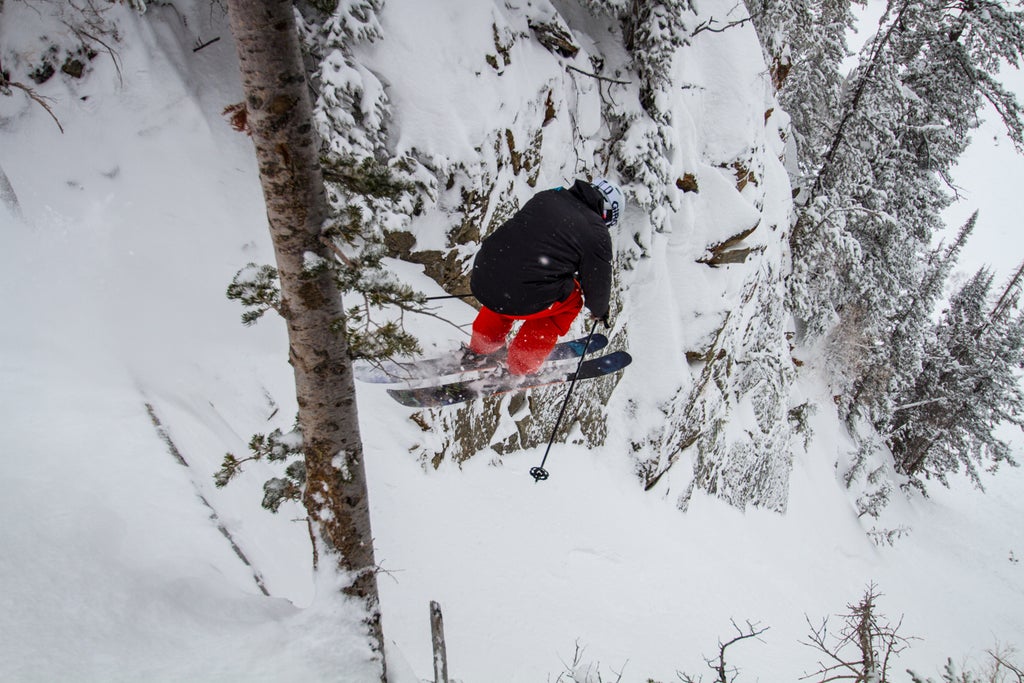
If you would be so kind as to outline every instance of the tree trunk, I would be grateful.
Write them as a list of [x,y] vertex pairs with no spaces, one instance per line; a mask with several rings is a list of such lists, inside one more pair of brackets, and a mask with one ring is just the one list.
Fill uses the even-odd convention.
[[[14,217],[19,219],[23,218],[21,208],[15,191],[2,167],[0,167],[0,202],[7,207]],[[2,9],[2,0],[0,0],[0,9]]]
[[255,147],[280,279],[282,314],[287,323],[290,343],[289,359],[294,370],[307,477],[303,500],[311,520],[319,571],[338,571],[351,580],[344,592],[365,602],[368,637],[380,660],[381,681],[386,681],[377,584],[365,472],[352,373],[345,339],[341,295],[333,275],[324,269],[306,270],[307,253],[330,262],[332,256],[320,240],[322,226],[328,211],[318,153],[319,147],[312,123],[312,113],[292,5],[289,0],[228,0],[229,18],[240,61],[248,124]]

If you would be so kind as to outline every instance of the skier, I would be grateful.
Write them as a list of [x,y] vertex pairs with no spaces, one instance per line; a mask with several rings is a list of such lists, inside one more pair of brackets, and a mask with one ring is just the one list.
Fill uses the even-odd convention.
[[608,326],[613,252],[609,229],[617,223],[624,205],[624,197],[619,187],[603,178],[591,183],[578,179],[571,187],[542,191],[529,200],[520,210],[484,240],[474,262],[471,278],[471,290],[482,306],[472,326],[472,336],[465,358],[467,364],[502,348],[514,323],[520,320],[524,323],[508,347],[507,368],[511,375],[525,375],[537,371],[551,352],[559,336],[565,335],[584,304],[593,317]]

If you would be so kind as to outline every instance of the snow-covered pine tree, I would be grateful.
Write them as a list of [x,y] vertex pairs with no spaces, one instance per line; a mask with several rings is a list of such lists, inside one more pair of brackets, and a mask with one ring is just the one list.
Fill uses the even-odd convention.
[[[791,235],[794,263],[791,290],[791,304],[811,337],[823,335],[844,319],[847,324],[838,330],[858,330],[855,339],[832,336],[849,383],[837,388],[846,417],[861,415],[876,423],[883,423],[892,408],[892,396],[918,373],[926,329],[907,323],[909,304],[927,308],[928,302],[914,296],[927,276],[923,263],[935,233],[942,228],[941,213],[953,199],[947,190],[949,172],[966,146],[984,99],[994,102],[1016,142],[1022,126],[1020,105],[994,78],[1000,58],[1016,64],[1024,47],[1024,15],[993,2],[942,3],[890,1],[877,33],[861,53],[860,63],[849,80],[803,209]],[[911,317],[923,320],[927,309]]]
[[[883,435],[889,432],[891,424],[854,423],[851,419],[851,430],[858,443],[851,462],[843,476],[843,481],[849,489],[859,491],[857,506],[860,513],[877,517],[888,501],[895,481],[900,478],[889,455]],[[949,246],[940,245],[931,251],[925,265],[925,277],[919,290],[908,299],[905,317],[895,325],[894,337],[912,334],[914,330],[927,330],[923,337],[925,347],[924,356],[928,357],[928,344],[934,345],[934,324],[929,314],[943,297],[945,284],[957,262],[958,256],[976,226],[978,215],[976,211],[960,229],[955,239]],[[888,381],[891,373],[876,366],[863,369],[862,387],[870,385],[870,380]],[[920,379],[919,375],[914,378],[915,385]]]
[[854,23],[851,7],[852,3],[863,4],[864,0],[799,0],[792,2],[777,0],[749,0],[748,7],[763,48],[780,104],[791,119],[790,131],[798,152],[792,172],[795,189],[803,189],[810,177],[811,183],[825,151],[833,119],[839,109],[843,84],[842,63],[849,55],[847,37]]
[[979,466],[995,467],[1004,462],[1015,465],[1009,444],[995,435],[995,428],[1006,422],[1024,429],[1024,392],[1020,385],[1018,372],[1024,363],[1024,315],[1016,312],[1024,269],[1023,265],[993,307],[988,304],[993,277],[990,271],[982,269],[954,294],[926,349],[925,360],[914,386],[900,396],[901,404],[895,408],[888,438],[897,469],[908,476],[915,485],[922,487],[924,478],[935,477],[944,482],[947,474],[963,469],[980,487]]
[[633,57],[635,73],[640,77],[640,105],[654,120],[663,120],[667,114],[665,110],[668,103],[658,100],[672,84],[672,66],[677,50],[686,40],[689,33],[684,20],[685,15],[694,13],[689,0],[633,0],[630,12],[625,16],[624,44]]
[[306,1],[297,3],[302,13],[300,32],[317,96],[314,105],[314,122],[322,142],[321,161],[331,214],[324,234],[339,262],[334,264],[342,290],[359,303],[346,310],[350,353],[353,357],[378,358],[419,352],[416,337],[380,309],[395,306],[409,310],[425,311],[424,300],[385,269],[381,260],[388,255],[387,234],[405,229],[413,216],[423,210],[424,197],[436,196],[436,179],[412,155],[393,156],[386,145],[392,109],[383,83],[354,57],[354,51],[383,37],[378,17],[383,5],[382,0],[345,0],[341,2]]
[[792,42],[800,41],[804,32],[815,26],[811,12],[810,0],[795,0],[791,2],[780,0],[746,0],[745,4],[760,41],[765,60],[771,71],[773,86],[780,92],[791,70],[794,53],[800,53],[799,49],[793,49]]
[[[692,30],[686,25],[694,23],[695,14],[689,0],[633,0],[628,11],[623,17],[623,42],[632,59],[632,69],[639,79],[639,111],[628,107],[611,113],[614,125],[622,130],[614,151],[620,174],[635,185],[633,197],[641,209],[650,216],[650,224],[654,231],[668,231],[670,214],[679,209],[679,194],[674,186],[673,168],[679,142],[673,114],[674,62],[681,46],[685,44]],[[635,252],[628,255],[630,259],[646,255],[653,237],[638,232],[634,236]]]
[[[921,264],[921,280],[916,289],[906,292],[900,299],[890,327],[890,333],[884,344],[872,346],[869,353],[856,354],[864,361],[855,375],[854,393],[848,397],[848,406],[868,403],[862,397],[875,397],[872,426],[884,433],[896,395],[916,382],[923,357],[927,355],[926,347],[932,341],[933,313],[944,295],[946,283],[956,264],[963,247],[975,228],[979,216],[976,211],[960,229],[955,239],[948,247],[941,245],[927,252]],[[837,340],[839,344],[848,343],[846,338]]]
[[[320,159],[330,212],[321,237],[333,254],[329,260],[307,263],[308,269],[329,268],[342,291],[358,302],[346,309],[348,352],[352,358],[376,359],[419,352],[417,339],[382,309],[396,306],[407,310],[424,311],[424,299],[389,273],[381,263],[387,253],[385,231],[401,229],[422,206],[422,195],[435,181],[411,158],[390,158],[385,144],[390,108],[383,86],[371,72],[357,65],[351,54],[354,46],[381,38],[377,14],[382,6],[379,0],[353,0],[341,3],[304,2],[300,4],[299,26],[311,82],[318,93],[312,117],[321,140]],[[229,298],[240,300],[247,308],[242,321],[249,325],[271,307],[251,304],[275,296],[276,272],[271,272],[269,282],[252,278],[259,266],[251,264],[237,273],[228,289]]]

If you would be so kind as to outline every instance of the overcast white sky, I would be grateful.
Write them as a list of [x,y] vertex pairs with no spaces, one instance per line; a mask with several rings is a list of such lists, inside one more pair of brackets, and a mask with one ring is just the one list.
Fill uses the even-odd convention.
[[[954,173],[954,181],[961,189],[962,200],[946,211],[947,221],[954,230],[967,219],[974,210],[979,210],[979,220],[974,234],[967,246],[961,261],[962,268],[969,273],[986,264],[995,268],[998,284],[1009,278],[1024,258],[1024,237],[1021,233],[1021,223],[1024,218],[1024,157],[1017,153],[995,111],[989,106],[983,116],[984,122],[973,136],[973,141]],[[1002,74],[1004,82],[1016,92],[1019,99],[1024,100],[1024,75],[1018,69],[1006,68]]]

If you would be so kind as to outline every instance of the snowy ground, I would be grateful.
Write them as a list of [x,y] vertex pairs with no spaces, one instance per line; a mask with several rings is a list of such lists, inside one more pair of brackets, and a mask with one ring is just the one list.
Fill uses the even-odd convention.
[[[24,98],[0,98],[0,161],[19,196],[24,222],[1,209],[0,419],[5,445],[0,460],[0,679],[14,681],[365,681],[358,653],[336,639],[343,616],[313,602],[307,533],[294,508],[274,517],[257,506],[266,472],[254,467],[227,490],[215,490],[210,477],[226,450],[241,454],[251,433],[290,425],[295,412],[283,327],[271,318],[248,330],[223,292],[233,273],[247,262],[271,260],[249,141],[223,124],[218,110],[239,98],[237,82],[194,77],[233,73],[230,41],[192,55],[192,35],[175,35],[170,23],[140,22],[136,29],[163,53],[131,48],[122,54],[123,86],[108,59],[87,82],[44,86],[66,131],[59,136],[51,119]],[[451,674],[466,683],[555,681],[581,645],[584,661],[609,681],[676,680],[677,669],[700,674],[719,637],[732,636],[730,620],[758,622],[771,630],[733,651],[743,681],[794,681],[814,668],[814,653],[797,642],[807,634],[805,621],[840,612],[874,581],[883,595],[880,607],[917,640],[897,665],[936,675],[945,657],[977,659],[998,642],[1024,646],[1024,473],[1011,470],[991,479],[983,497],[958,480],[929,499],[894,503],[883,524],[912,528],[893,548],[873,546],[834,474],[834,462],[847,440],[828,413],[828,392],[809,381],[801,389],[820,406],[811,453],[795,462],[788,514],[738,510],[699,496],[684,515],[668,500],[641,492],[624,458],[613,451],[558,447],[549,459],[550,481],[535,485],[526,473],[542,453],[517,453],[495,467],[482,455],[463,466],[426,471],[407,453],[420,431],[377,385],[359,387],[371,493],[386,634],[393,643],[391,668],[399,683],[431,678],[428,602],[437,599],[444,609]],[[452,347],[452,327],[424,320],[426,346]],[[223,537],[204,498],[253,565],[244,565]],[[189,467],[180,465],[150,418],[148,403]],[[452,302],[445,313],[468,323],[470,309]],[[432,294],[425,277],[408,275]],[[260,593],[254,571],[273,598]]]

